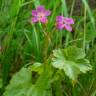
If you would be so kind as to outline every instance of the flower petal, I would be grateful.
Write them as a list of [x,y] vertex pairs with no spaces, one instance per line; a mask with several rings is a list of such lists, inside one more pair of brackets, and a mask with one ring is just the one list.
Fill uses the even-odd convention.
[[37,11],[36,10],[32,10],[32,16],[37,16]]
[[62,22],[64,18],[63,16],[57,16],[56,19],[57,22]]
[[45,16],[49,16],[51,13],[51,11],[50,10],[46,10],[45,12]]
[[66,24],[64,25],[66,30],[71,31],[72,31],[72,27],[70,25]]
[[64,29],[64,24],[62,23],[58,23],[57,22],[56,27],[60,30]]
[[37,9],[38,12],[41,12],[45,10],[44,6],[38,6]]
[[43,23],[47,23],[47,19],[48,18],[45,17],[41,18],[40,22],[41,21]]
[[33,17],[32,20],[33,24],[34,23],[38,22],[38,18],[37,17]]
[[74,20],[71,18],[65,18],[66,22],[69,24],[74,24]]

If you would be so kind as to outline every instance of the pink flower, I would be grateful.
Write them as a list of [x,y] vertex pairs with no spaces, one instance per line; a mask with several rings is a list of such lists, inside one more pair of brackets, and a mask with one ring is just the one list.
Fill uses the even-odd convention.
[[49,10],[45,10],[44,6],[39,6],[35,9],[37,10],[32,10],[32,17],[33,15],[32,20],[33,24],[34,23],[38,22],[47,23],[48,19],[47,21],[47,15],[48,17],[51,13],[51,11]]
[[56,19],[56,27],[60,30],[65,29],[69,31],[73,31],[72,30],[71,24],[74,24],[74,20],[71,18],[69,18],[61,16],[57,16]]

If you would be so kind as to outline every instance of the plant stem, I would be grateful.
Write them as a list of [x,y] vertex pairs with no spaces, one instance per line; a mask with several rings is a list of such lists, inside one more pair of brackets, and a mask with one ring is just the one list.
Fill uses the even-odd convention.
[[84,12],[84,33],[83,44],[83,48],[85,51],[86,43],[86,19],[87,13],[86,15],[87,12],[86,7],[85,5]]
[[67,31],[65,43],[65,47],[69,46],[68,45],[69,39],[69,33]]
[[73,0],[71,8],[70,17],[72,16],[75,3],[75,0]]

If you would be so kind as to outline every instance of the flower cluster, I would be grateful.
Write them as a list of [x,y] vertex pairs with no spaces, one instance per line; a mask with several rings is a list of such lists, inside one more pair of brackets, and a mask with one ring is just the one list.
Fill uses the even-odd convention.
[[[37,22],[46,23],[48,22],[47,17],[51,15],[51,11],[49,10],[47,10],[43,7],[45,6],[39,6],[35,9],[37,10],[32,10],[32,22],[35,23]],[[60,30],[65,29],[69,31],[72,31],[72,29],[71,25],[74,24],[74,20],[71,18],[66,17],[62,16],[57,16],[56,19],[56,28]]]

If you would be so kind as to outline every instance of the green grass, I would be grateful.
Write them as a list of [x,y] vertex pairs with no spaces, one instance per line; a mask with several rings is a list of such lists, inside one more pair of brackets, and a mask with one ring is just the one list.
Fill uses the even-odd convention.
[[[50,75],[51,73],[54,79],[54,83],[51,86],[52,91],[52,95],[48,95],[51,96],[96,96],[96,39],[96,27],[95,29],[96,23],[96,15],[93,15],[96,13],[95,9],[90,8],[89,3],[88,5],[88,0],[82,0],[82,9],[79,17],[78,14],[74,14],[74,9],[76,1],[77,0],[73,0],[71,1],[71,5],[68,5],[68,1],[66,0],[47,0],[49,1],[43,0],[0,0],[0,52],[0,96],[2,96],[5,91],[6,86],[10,83],[9,82],[16,72],[18,72],[21,68],[25,66],[29,66],[35,63],[36,62],[45,63],[41,65],[45,68],[45,75],[44,74],[40,75],[40,78],[36,81],[40,82],[35,84],[37,85],[36,86],[42,81],[42,78],[45,78],[45,80],[49,80],[46,76],[48,70]],[[65,73],[61,71],[57,71],[54,69],[51,70],[50,65],[51,60],[49,59],[53,58],[53,50],[61,48],[66,48],[70,46],[76,46],[84,50],[86,54],[86,58],[90,61],[90,63],[92,66],[92,70],[86,73],[87,74],[82,74],[78,76],[78,79],[75,85],[75,82],[71,83],[71,81],[66,75],[65,77]],[[48,17],[48,24],[45,25],[40,23],[36,24],[31,23],[31,11],[40,5],[44,5],[46,9],[50,9],[52,12],[51,16]],[[56,16],[61,14],[65,16],[73,18],[75,20],[75,24],[73,26],[73,32],[69,32],[65,30],[60,31],[56,29],[55,28],[55,20]],[[33,79],[34,83],[36,78],[37,79],[38,75],[35,76],[33,72],[34,77]],[[38,86],[43,86],[45,89],[44,84],[49,83],[44,81],[45,83]],[[43,68],[39,69],[33,69],[37,72],[37,70],[41,72],[40,70]],[[40,95],[31,95],[33,96],[38,96]],[[6,96],[10,96],[8,95],[3,95]],[[82,13],[83,10],[83,15]],[[54,76],[56,75],[57,77]],[[30,90],[33,92],[31,89]]]

